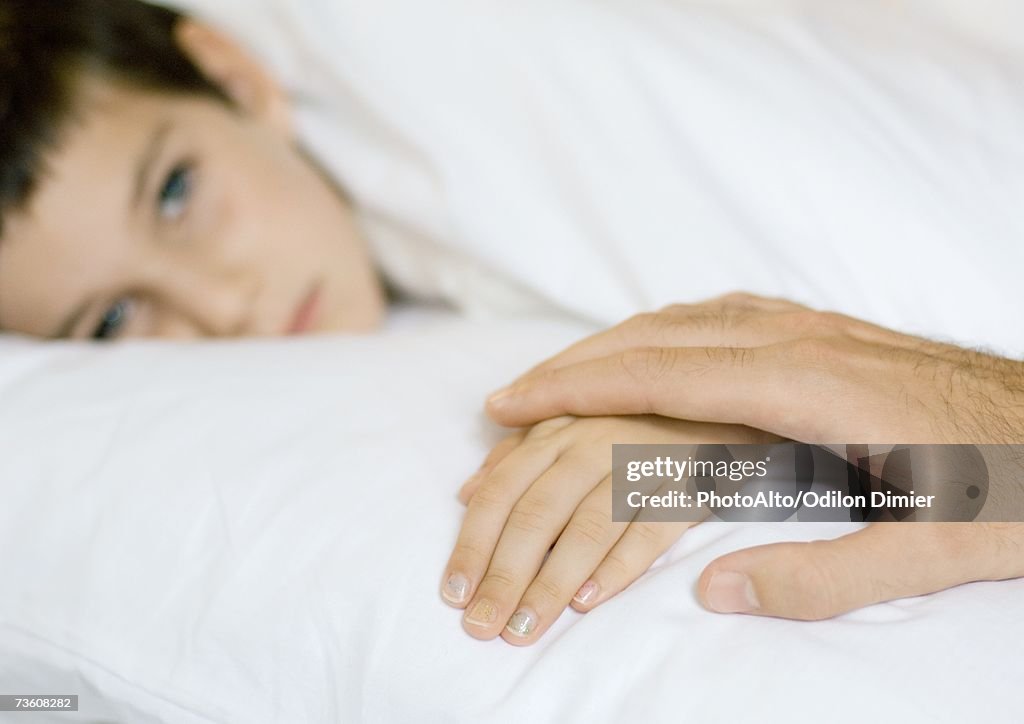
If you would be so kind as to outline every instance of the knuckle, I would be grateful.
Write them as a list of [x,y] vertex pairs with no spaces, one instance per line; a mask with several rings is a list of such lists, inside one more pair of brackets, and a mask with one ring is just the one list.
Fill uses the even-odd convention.
[[644,331],[648,340],[667,346],[684,343],[695,334],[703,330],[722,331],[740,323],[750,315],[750,309],[744,306],[700,306],[674,305],[654,314],[644,316]]
[[709,362],[713,365],[725,364],[735,368],[744,368],[749,367],[754,364],[756,357],[756,353],[754,349],[741,347],[708,347],[705,352]]
[[607,554],[600,566],[607,575],[607,579],[617,581],[628,581],[632,579],[631,573],[632,569],[627,560],[618,552],[613,550]]
[[497,511],[507,509],[509,502],[501,478],[492,474],[478,488],[470,501],[469,506],[473,511]]
[[640,522],[631,524],[630,529],[632,535],[636,537],[643,543],[645,547],[654,547],[662,545],[662,535],[659,529],[649,523]]
[[728,348],[731,357],[731,361],[734,367],[744,368],[749,367],[754,363],[756,354],[754,349],[748,348],[735,348]]
[[557,582],[546,577],[538,577],[531,585],[527,595],[534,601],[539,603],[558,604],[564,605],[571,596],[567,594],[566,588],[558,584]]
[[471,540],[459,540],[454,547],[451,559],[453,562],[453,567],[457,567],[461,568],[460,563],[464,563],[475,568],[479,567],[486,564],[490,557],[490,552],[485,550],[477,541]]
[[479,591],[487,591],[493,593],[506,591],[516,588],[518,581],[517,576],[511,571],[502,567],[491,567],[487,572],[481,582]]
[[594,509],[580,509],[572,518],[567,531],[573,538],[582,543],[592,546],[603,546],[607,544],[612,528],[610,518],[606,512]]
[[708,309],[692,317],[694,327],[702,330],[725,331],[737,321],[740,317],[740,312],[736,309],[728,307],[722,308]]
[[534,534],[546,529],[551,508],[548,498],[535,492],[522,498],[513,509],[508,517],[507,526],[512,530],[528,534]]
[[671,349],[659,347],[646,347],[628,350],[620,356],[622,367],[625,373],[636,382],[645,383],[660,380],[671,373],[675,364],[675,357]]

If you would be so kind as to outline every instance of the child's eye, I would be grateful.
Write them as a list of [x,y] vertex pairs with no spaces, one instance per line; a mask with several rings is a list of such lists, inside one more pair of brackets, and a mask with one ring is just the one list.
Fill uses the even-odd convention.
[[107,310],[92,336],[93,340],[101,340],[110,339],[118,336],[119,331],[123,326],[128,316],[131,307],[130,300],[123,299],[118,301]]
[[158,211],[163,220],[174,221],[181,217],[187,205],[192,190],[193,182],[192,178],[193,174],[191,166],[185,162],[175,166],[167,176],[158,194]]

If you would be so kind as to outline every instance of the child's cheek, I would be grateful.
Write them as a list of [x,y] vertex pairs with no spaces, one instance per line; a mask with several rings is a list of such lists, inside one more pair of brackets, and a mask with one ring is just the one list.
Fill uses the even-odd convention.
[[[244,205],[239,202],[245,198],[246,191],[244,185],[226,176],[223,170],[219,174],[213,169],[207,168],[201,173],[192,217],[188,223],[188,233],[194,238],[226,248],[222,249],[224,255],[234,258],[244,258],[251,254],[254,241],[251,232],[260,230],[258,220],[244,213]],[[254,227],[247,232],[244,228],[246,224]]]

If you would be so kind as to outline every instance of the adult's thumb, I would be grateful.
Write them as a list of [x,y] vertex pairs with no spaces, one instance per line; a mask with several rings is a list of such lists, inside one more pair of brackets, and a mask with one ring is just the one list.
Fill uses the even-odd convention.
[[930,593],[970,581],[1007,579],[1024,575],[1024,524],[940,523],[877,523],[835,540],[770,544],[733,552],[711,562],[698,580],[698,597],[706,608],[721,613],[744,613],[802,620],[821,620],[881,601]]

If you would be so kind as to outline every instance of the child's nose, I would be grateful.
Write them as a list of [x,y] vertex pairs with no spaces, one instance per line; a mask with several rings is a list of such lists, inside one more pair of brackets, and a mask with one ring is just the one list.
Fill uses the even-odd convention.
[[168,305],[175,309],[193,325],[199,335],[215,337],[249,336],[258,334],[257,303],[262,285],[262,277],[254,272],[238,270],[229,272],[200,271],[184,269],[168,274],[163,278],[164,292]]

